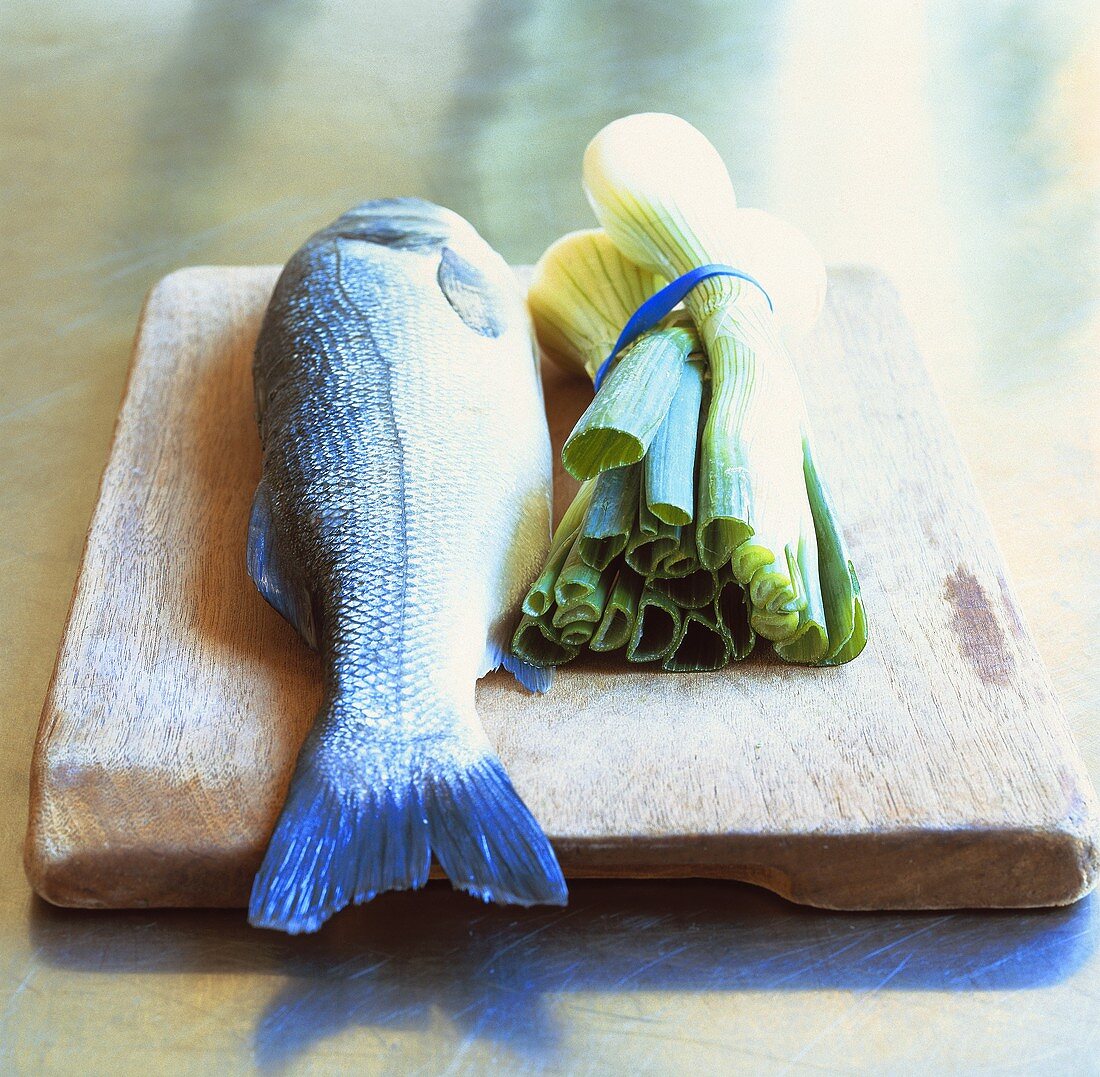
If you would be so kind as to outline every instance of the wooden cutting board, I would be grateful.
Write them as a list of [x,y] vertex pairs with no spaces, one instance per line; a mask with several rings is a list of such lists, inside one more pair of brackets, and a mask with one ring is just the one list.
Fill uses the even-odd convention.
[[[837,670],[786,667],[761,657],[716,674],[643,673],[609,660],[569,666],[544,698],[529,697],[502,674],[479,684],[478,708],[516,786],[548,832],[570,876],[718,876],[755,882],[801,903],[845,909],[1047,905],[1072,902],[1094,885],[1098,867],[1097,819],[1092,791],[1010,588],[987,520],[888,283],[864,269],[834,271],[823,321],[797,357],[825,475],[829,476],[863,587],[872,637],[863,657]],[[243,566],[246,520],[260,465],[249,378],[252,344],[278,268],[201,268],[178,271],[154,287],[141,317],[131,376],[41,724],[34,760],[26,868],[34,889],[54,904],[91,907],[243,905],[319,696],[318,660],[256,593]],[[591,389],[546,369],[547,407],[557,446],[589,398]],[[557,475],[558,512],[573,489]]]

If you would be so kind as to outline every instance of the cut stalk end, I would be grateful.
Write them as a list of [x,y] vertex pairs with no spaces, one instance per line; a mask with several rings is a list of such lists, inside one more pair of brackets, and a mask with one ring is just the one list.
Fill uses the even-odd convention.
[[729,638],[721,631],[718,623],[711,613],[700,610],[692,610],[685,614],[679,635],[662,662],[662,668],[671,672],[703,672],[721,669],[729,662],[732,650]]
[[563,644],[557,631],[553,627],[549,617],[532,617],[526,614],[521,620],[513,637],[511,649],[515,656],[535,666],[546,668],[565,664],[577,656],[578,648]]
[[672,526],[685,526],[691,523],[692,518],[691,513],[676,504],[650,501],[649,506],[650,511],[661,521]]
[[676,640],[681,628],[681,617],[679,609],[670,599],[646,587],[640,599],[637,619],[632,636],[627,646],[626,656],[629,661],[642,662],[659,660],[669,651]]
[[697,544],[699,560],[702,566],[712,571],[717,571],[730,562],[733,553],[753,535],[753,529],[743,520],[732,518],[713,518],[703,522],[697,531]]
[[571,436],[563,448],[562,457],[563,466],[572,476],[580,481],[593,478],[606,471],[637,463],[645,457],[646,445],[635,436],[622,430],[609,427],[590,427]]

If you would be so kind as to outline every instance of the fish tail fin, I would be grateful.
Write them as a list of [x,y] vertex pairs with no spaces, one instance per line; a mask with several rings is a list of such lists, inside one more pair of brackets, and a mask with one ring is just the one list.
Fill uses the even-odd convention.
[[[310,737],[303,749],[285,803],[253,885],[249,907],[249,923],[294,934],[314,932],[333,914],[350,904],[363,904],[384,891],[421,888],[427,880],[433,853],[454,886],[486,901],[517,905],[566,904],[567,888],[551,845],[488,746],[461,744],[449,739],[411,755],[406,747],[335,760],[321,738]],[[317,727],[327,724],[322,712]]]

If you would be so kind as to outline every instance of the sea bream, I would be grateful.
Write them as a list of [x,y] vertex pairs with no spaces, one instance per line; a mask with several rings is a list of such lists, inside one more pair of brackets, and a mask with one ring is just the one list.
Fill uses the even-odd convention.
[[293,933],[315,931],[335,911],[385,891],[419,887],[425,883],[433,854],[454,885],[489,902],[564,904],[567,890],[551,846],[503,771],[475,712],[475,681],[503,663],[530,689],[544,689],[547,675],[510,657],[508,646],[516,612],[549,547],[551,452],[530,328],[522,295],[509,268],[466,220],[418,198],[363,202],[311,237],[287,264],[272,295],[256,346],[254,378],[264,464],[248,532],[248,569],[261,593],[323,657],[325,699],[300,753],[286,800],[252,890],[250,923]]

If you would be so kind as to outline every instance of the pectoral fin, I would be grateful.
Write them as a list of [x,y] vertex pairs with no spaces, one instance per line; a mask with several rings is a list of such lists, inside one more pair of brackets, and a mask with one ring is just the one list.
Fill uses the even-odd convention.
[[317,649],[318,643],[317,619],[311,594],[301,581],[299,575],[280,553],[277,529],[271,509],[270,494],[262,480],[257,488],[252,507],[249,525],[247,548],[247,571],[264,599],[291,624],[310,647]]
[[507,327],[503,315],[504,303],[496,285],[474,265],[446,245],[442,251],[437,277],[439,287],[451,306],[467,326],[483,336],[495,338],[501,335]]
[[532,693],[543,693],[549,690],[553,681],[553,670],[535,665],[513,654],[507,644],[502,644],[491,635],[487,642],[478,676],[480,677],[502,666],[525,688]]

